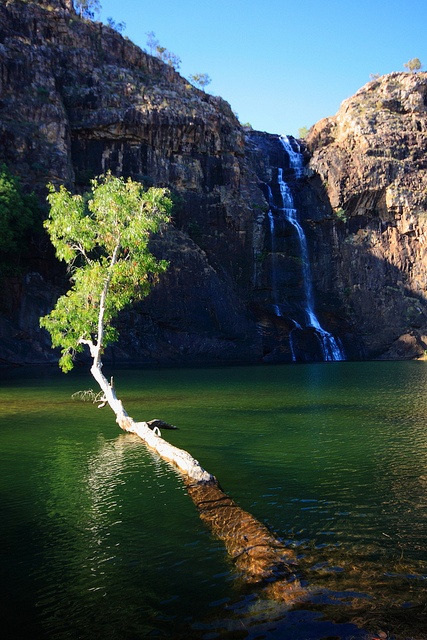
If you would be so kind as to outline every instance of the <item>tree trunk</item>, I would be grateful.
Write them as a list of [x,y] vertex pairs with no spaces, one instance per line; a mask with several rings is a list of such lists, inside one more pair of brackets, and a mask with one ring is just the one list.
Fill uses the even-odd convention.
[[291,605],[306,598],[307,592],[302,586],[295,573],[297,569],[295,552],[288,548],[264,525],[257,520],[254,516],[240,508],[228,495],[224,493],[218,484],[195,483],[184,477],[188,492],[199,512],[201,519],[211,530],[213,534],[224,542],[226,549],[234,564],[239,579],[247,585],[262,589],[266,597]]
[[239,578],[248,584],[263,588],[267,597],[291,604],[306,598],[306,592],[295,575],[296,563],[295,554],[271,533],[266,527],[250,514],[241,509],[229,496],[222,491],[216,478],[205,470],[189,453],[170,444],[152,430],[146,422],[135,422],[126,412],[121,402],[117,397],[112,383],[108,382],[102,372],[102,363],[99,361],[91,367],[91,372],[104,394],[103,401],[107,402],[116,415],[116,421],[123,430],[138,435],[145,443],[165,460],[174,464],[181,472],[189,494],[197,508],[201,518],[216,536],[224,542],[228,553],[234,562]]
[[137,434],[150,448],[154,450],[164,459],[174,464],[185,474],[194,481],[204,483],[216,483],[216,478],[202,468],[198,461],[193,458],[189,453],[170,444],[152,430],[146,422],[136,422],[128,415],[123,406],[121,401],[117,398],[113,385],[109,383],[102,372],[102,365],[99,361],[98,365],[94,364],[91,369],[91,373],[99,385],[104,394],[104,398],[116,415],[116,421],[123,430]]

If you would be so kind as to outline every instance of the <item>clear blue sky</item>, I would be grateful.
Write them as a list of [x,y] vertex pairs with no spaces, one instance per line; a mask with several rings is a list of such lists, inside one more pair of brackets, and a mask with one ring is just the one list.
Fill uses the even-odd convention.
[[147,32],[154,31],[161,45],[180,57],[182,62],[179,72],[185,77],[197,73],[207,73],[213,80],[206,90],[227,100],[243,124],[248,122],[256,129],[273,133],[297,135],[300,127],[309,127],[323,117],[334,115],[342,102],[370,80],[370,74],[404,71],[403,63],[417,56],[427,70],[427,0],[100,0],[103,9],[99,17],[105,23],[108,16],[127,25],[123,33],[143,49],[147,48]]

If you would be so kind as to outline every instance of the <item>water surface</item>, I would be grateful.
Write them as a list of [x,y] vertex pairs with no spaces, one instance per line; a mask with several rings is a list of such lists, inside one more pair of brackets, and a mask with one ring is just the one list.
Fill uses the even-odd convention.
[[75,639],[168,637],[203,638],[370,638],[380,632],[399,638],[426,638],[427,442],[427,364],[420,362],[388,363],[339,363],[328,364],[186,369],[157,369],[113,371],[119,396],[134,419],[161,418],[179,426],[179,431],[163,432],[166,439],[191,452],[206,469],[217,476],[224,490],[298,552],[302,579],[309,589],[311,599],[290,611],[280,602],[266,601],[241,586],[221,543],[204,528],[177,472],[146,449],[136,437],[120,432],[109,409],[71,399],[74,391],[96,386],[84,370],[64,376],[51,369],[6,370],[1,373],[0,402],[1,617],[8,637]]

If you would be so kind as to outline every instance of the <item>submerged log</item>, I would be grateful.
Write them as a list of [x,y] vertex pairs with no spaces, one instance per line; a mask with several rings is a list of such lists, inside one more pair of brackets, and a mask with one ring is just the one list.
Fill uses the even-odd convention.
[[241,508],[221,489],[216,478],[205,470],[189,453],[170,444],[150,429],[146,422],[135,422],[128,417],[120,423],[123,429],[139,436],[150,448],[154,450],[164,459],[174,464],[181,472],[189,495],[193,501],[203,522],[211,529],[212,533],[222,541],[235,566],[238,576],[246,584],[263,589],[267,597],[290,604],[305,598],[306,592],[296,575],[297,566],[295,553],[288,548],[252,515]]
[[274,536],[270,530],[252,515],[245,511],[234,502],[231,497],[224,493],[217,483],[205,484],[192,482],[188,477],[184,479],[188,492],[199,512],[201,519],[211,530],[214,535],[223,541],[240,579],[247,584],[264,589],[266,596],[290,604],[305,597],[306,592],[296,574],[297,566],[295,553]]
[[296,558],[294,552],[288,548],[252,515],[242,509],[226,494],[222,491],[216,478],[208,472],[186,451],[174,446],[162,438],[158,426],[158,420],[148,422],[135,422],[126,412],[121,401],[117,398],[112,381],[108,382],[101,372],[101,365],[93,364],[91,371],[104,393],[104,397],[116,415],[116,421],[123,430],[137,435],[153,450],[165,460],[174,464],[181,472],[189,495],[198,509],[201,519],[211,530],[214,535],[223,541],[227,550],[235,565],[239,576],[245,583],[262,588],[268,597],[291,604],[296,601],[304,599],[306,592],[296,575]]

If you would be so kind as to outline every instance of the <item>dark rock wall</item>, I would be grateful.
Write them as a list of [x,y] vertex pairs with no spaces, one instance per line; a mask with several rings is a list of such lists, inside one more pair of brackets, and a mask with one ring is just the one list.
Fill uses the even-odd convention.
[[[84,191],[91,178],[108,170],[150,184],[170,187],[175,201],[173,226],[165,237],[153,241],[157,253],[170,260],[170,269],[150,298],[136,310],[122,318],[123,338],[114,355],[126,360],[161,361],[223,361],[258,360],[262,351],[254,318],[248,308],[252,262],[252,208],[265,206],[255,173],[245,158],[245,135],[228,104],[193,87],[172,68],[145,53],[107,26],[81,20],[62,3],[22,3],[18,1],[0,5],[0,76],[1,80],[0,127],[0,159],[21,176],[24,185],[45,199],[48,181]],[[42,276],[46,293],[42,300],[23,282],[13,309],[8,301],[10,282],[4,285],[1,298],[4,319],[2,360],[34,360],[53,359],[48,339],[37,327],[37,316],[48,311],[60,289],[60,273],[44,239],[40,240],[30,267]],[[22,309],[35,308],[23,331]],[[14,342],[26,341],[25,348],[14,350]]]
[[[276,136],[242,129],[227,102],[194,88],[171,67],[145,53],[108,26],[78,19],[69,0],[30,2],[8,0],[0,4],[0,159],[19,175],[26,189],[35,191],[44,203],[48,181],[83,191],[92,177],[108,170],[150,184],[170,187],[175,201],[173,224],[163,236],[152,239],[155,253],[171,261],[170,269],[146,300],[120,318],[121,341],[109,353],[119,361],[174,362],[291,361],[289,335],[294,325],[285,317],[279,318],[271,311],[275,296],[292,309],[302,295],[297,252],[285,227],[280,234],[280,256],[272,256],[265,185],[271,185],[278,166],[287,170],[290,162]],[[398,74],[369,85],[344,105],[337,116],[315,125],[307,142],[305,175],[292,187],[309,246],[316,311],[323,327],[341,338],[349,357],[412,357],[422,355],[427,335],[425,301],[425,190],[426,74]],[[47,238],[40,236],[27,255],[26,276],[3,282],[0,294],[0,362],[54,361],[47,335],[38,328],[38,316],[47,312],[66,285],[65,274],[52,255]],[[316,359],[313,334],[308,331],[299,342],[305,360]],[[273,259],[280,262],[274,289],[271,274]]]

